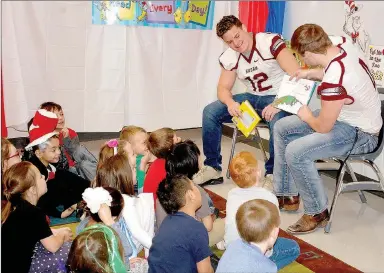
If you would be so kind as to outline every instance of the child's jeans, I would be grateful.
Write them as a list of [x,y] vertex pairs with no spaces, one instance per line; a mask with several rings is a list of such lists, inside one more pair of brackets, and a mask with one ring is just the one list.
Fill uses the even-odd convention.
[[211,198],[207,193],[208,204],[212,214],[214,214],[215,210],[215,207]]
[[273,253],[271,257],[269,257],[277,266],[278,270],[279,270],[284,267],[296,260],[297,258],[300,254],[300,248],[296,241],[289,239],[278,237],[275,244],[273,248]]

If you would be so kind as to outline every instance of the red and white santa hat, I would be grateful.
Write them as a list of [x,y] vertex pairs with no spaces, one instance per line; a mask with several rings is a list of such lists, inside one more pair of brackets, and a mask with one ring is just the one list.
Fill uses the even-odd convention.
[[351,11],[355,9],[355,1],[345,1],[345,3],[349,6],[350,10]]
[[43,143],[53,136],[58,134],[60,132],[55,132],[56,127],[58,122],[58,118],[56,114],[48,111],[44,109],[39,109],[35,114],[33,121],[29,129],[29,136],[30,142],[25,149],[29,149],[32,147]]

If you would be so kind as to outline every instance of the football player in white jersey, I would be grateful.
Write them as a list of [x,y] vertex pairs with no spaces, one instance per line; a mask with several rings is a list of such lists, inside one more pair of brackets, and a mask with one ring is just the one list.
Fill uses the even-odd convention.
[[318,88],[318,94],[321,98],[321,109],[313,113],[307,106],[302,106],[297,114],[276,123],[274,140],[275,150],[274,188],[279,201],[280,208],[285,210],[294,211],[299,208],[300,196],[304,206],[304,215],[294,224],[287,229],[290,233],[301,234],[311,232],[320,227],[324,227],[329,219],[327,195],[315,164],[315,160],[351,154],[369,153],[377,147],[379,133],[383,123],[381,112],[381,102],[372,76],[361,52],[343,37],[331,39],[320,26],[313,24],[307,24],[299,27],[293,34],[291,41],[291,46],[302,58],[307,65],[322,68],[299,70],[295,73],[295,78],[301,78],[321,80],[321,84]]
[[[206,158],[202,169],[194,178],[195,183],[206,185],[222,183],[221,168],[222,161],[221,150],[222,124],[226,122],[231,122],[232,117],[240,114],[239,106],[243,101],[248,100],[263,119],[268,123],[270,129],[269,160],[265,163],[266,173],[265,185],[272,187],[272,179],[274,161],[273,142],[273,128],[276,121],[289,114],[271,106],[283,77],[287,73],[291,75],[300,68],[294,56],[286,46],[284,41],[280,35],[271,33],[249,33],[239,19],[231,15],[222,18],[216,27],[217,36],[221,38],[229,47],[219,58],[219,62],[222,68],[217,90],[218,100],[206,106],[203,112],[203,150]],[[247,86],[247,92],[240,94],[232,95],[231,91],[237,78]]]

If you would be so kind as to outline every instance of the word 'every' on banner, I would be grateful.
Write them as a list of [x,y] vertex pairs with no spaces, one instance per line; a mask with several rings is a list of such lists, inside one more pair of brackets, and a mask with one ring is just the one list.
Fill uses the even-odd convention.
[[109,25],[146,26],[156,27],[175,28],[191,29],[208,30],[212,29],[215,1],[92,1],[92,24]]

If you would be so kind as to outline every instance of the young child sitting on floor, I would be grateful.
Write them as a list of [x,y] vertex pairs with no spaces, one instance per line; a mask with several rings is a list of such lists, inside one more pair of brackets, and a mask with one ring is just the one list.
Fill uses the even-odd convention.
[[148,147],[150,151],[156,158],[151,165],[148,170],[147,174],[145,178],[143,191],[147,193],[153,193],[155,203],[157,198],[156,194],[158,187],[159,183],[166,177],[165,160],[171,149],[173,145],[181,141],[181,138],[177,137],[177,136],[174,130],[170,128],[162,128],[157,130],[150,133],[148,140]]
[[276,205],[266,200],[258,199],[248,201],[241,205],[236,214],[236,224],[241,238],[231,242],[221,258],[216,273],[240,273],[245,272],[266,273],[264,272],[273,273],[277,272],[277,266],[269,259],[265,255],[267,251],[273,248],[279,233],[280,215]]
[[[51,230],[46,219],[46,215],[36,205],[40,197],[47,192],[47,187],[45,178],[34,165],[28,162],[21,162],[12,166],[4,173],[2,186],[7,203],[4,207],[2,205],[1,218],[2,224],[1,231],[2,235],[1,246],[1,272],[10,273],[17,272],[21,273],[34,272],[66,272],[60,269],[65,262],[69,249],[69,245],[62,245],[66,242],[71,241],[72,233],[70,229],[66,228]],[[48,255],[51,260],[43,261],[43,257]]]
[[[128,157],[130,166],[132,171],[132,178],[135,186],[137,182],[136,179],[136,157],[134,156],[132,148],[130,143],[124,140],[111,139],[103,144],[100,150],[99,154],[99,158],[97,167],[97,171],[105,161],[109,158],[115,155],[120,154],[124,154]],[[94,185],[95,181],[91,184]]]
[[[56,167],[66,169],[68,169],[73,172],[90,181],[94,179],[96,172],[97,160],[92,153],[89,152],[85,146],[81,145],[77,133],[73,129],[66,127],[65,116],[62,108],[59,104],[52,102],[45,102],[40,105],[39,109],[44,109],[48,111],[52,112],[57,115],[58,119],[58,123],[55,130],[59,133],[59,143],[62,148],[62,155]],[[28,128],[31,126],[29,124]]]
[[169,215],[165,219],[160,227],[156,236],[154,237],[149,256],[149,272],[167,272],[171,273],[176,272],[185,272],[214,273],[210,260],[211,251],[208,245],[208,234],[206,229],[202,223],[196,220],[195,215],[196,211],[201,205],[201,195],[195,184],[185,176],[180,176],[176,176],[162,181],[159,185],[157,195],[162,206]]
[[[89,181],[65,169],[57,169],[52,165],[59,161],[61,152],[59,143],[58,134],[55,130],[58,120],[57,116],[53,113],[40,108],[36,113],[30,128],[29,134],[30,142],[25,149],[31,153],[28,160],[38,168],[41,174],[45,176],[47,180],[47,185],[48,191],[39,199],[38,206],[49,216],[60,218],[65,218],[71,215],[78,208],[77,204],[83,199],[81,195],[84,191],[90,185]],[[60,205],[64,207],[62,211]]]
[[[167,177],[172,177],[178,174],[181,175],[186,175],[190,180],[199,170],[202,162],[199,149],[193,141],[188,140],[177,143],[173,146],[166,160],[166,167]],[[210,198],[203,188],[197,185],[198,188],[202,197],[202,205],[196,212],[196,218],[203,223],[209,233],[209,244],[210,246],[215,244],[222,240],[224,235],[224,219],[215,219],[217,215],[213,216],[213,214],[215,209],[212,210],[210,206]],[[163,207],[159,204],[159,200],[156,200],[156,225],[158,229],[162,222],[167,215]]]
[[[18,163],[21,162],[21,157],[19,153],[15,147],[10,141],[5,138],[1,137],[1,176],[3,177],[4,172],[13,165]],[[4,201],[5,199],[3,192],[3,187],[1,187],[1,200]]]
[[132,174],[127,156],[124,154],[118,154],[106,160],[102,166],[98,169],[96,179],[95,187],[111,187],[120,191],[124,199],[124,207],[122,213],[126,223],[133,237],[133,241],[136,247],[138,254],[145,247],[146,258],[147,257],[152,243],[152,239],[154,235],[154,219],[155,219],[153,198],[152,194],[144,193],[135,196]]
[[124,262],[123,248],[119,237],[113,229],[103,224],[95,224],[83,230],[75,239],[72,244],[68,257],[66,266],[67,268],[67,272],[81,272],[114,273],[129,272],[129,267],[127,268]]
[[76,233],[79,234],[84,228],[98,223],[102,223],[113,228],[120,237],[124,251],[124,255],[126,266],[130,268],[131,272],[146,272],[148,269],[148,265],[146,259],[137,258],[137,250],[132,237],[131,233],[128,228],[122,213],[124,206],[124,199],[120,192],[116,189],[109,187],[98,187],[96,188],[89,188],[84,191],[83,196],[86,206],[87,217],[80,222],[76,229]]
[[[226,206],[225,231],[224,239],[226,247],[234,241],[240,238],[236,223],[235,217],[239,207],[244,203],[250,200],[257,199],[266,200],[275,205],[278,210],[278,201],[275,195],[260,186],[261,181],[260,180],[261,173],[257,161],[250,152],[243,151],[233,157],[229,167],[230,173],[232,179],[238,187],[235,188],[229,191]],[[278,238],[275,245],[274,244],[272,254],[268,251],[267,256],[277,264],[278,269],[282,268],[295,260],[300,253],[300,250],[298,244],[292,240],[284,238]]]
[[[138,193],[142,193],[143,191],[145,175],[147,171],[150,164],[155,160],[155,156],[151,154],[147,147],[148,134],[143,128],[135,126],[127,126],[122,129],[120,136],[120,140],[124,140],[130,143],[133,153],[136,158],[136,169],[137,191]],[[130,157],[132,155],[127,155]]]
[[13,144],[7,139],[2,137],[1,140],[1,173],[3,174],[8,168],[17,163],[21,162],[21,156]]

